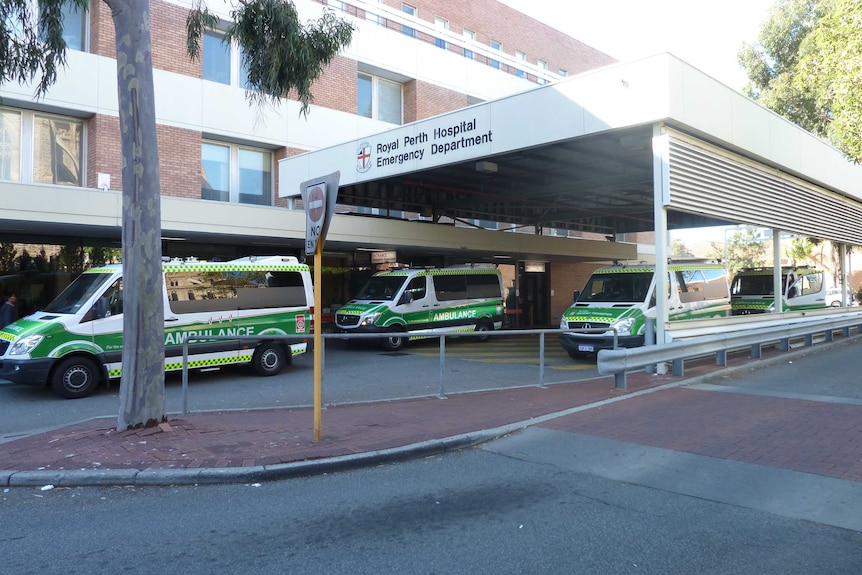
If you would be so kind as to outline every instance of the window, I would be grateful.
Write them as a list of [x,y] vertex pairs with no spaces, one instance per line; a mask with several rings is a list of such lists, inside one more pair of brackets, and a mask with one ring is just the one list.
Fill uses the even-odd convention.
[[684,270],[676,272],[679,294],[681,303],[688,303],[698,301],[703,301],[705,298],[705,290],[706,282],[700,270]]
[[272,194],[271,153],[258,150],[240,148],[238,152],[239,178],[239,202],[244,204],[267,205],[272,205]]
[[[500,51],[502,50],[502,44],[494,40],[490,40],[490,48]],[[489,61],[489,65],[494,68],[499,69],[500,67],[500,62],[492,59]]]
[[558,74],[561,77],[567,77],[568,74],[566,70],[564,69],[559,69]]
[[215,82],[230,85],[231,81],[231,48],[230,44],[226,42],[223,36],[210,32],[205,32],[203,35],[202,59],[203,65],[203,79]]
[[[464,28],[462,34],[464,39],[470,42],[475,42],[476,38],[476,34],[474,31]],[[464,56],[470,59],[475,59],[475,55],[473,51],[465,47],[464,50]]]
[[193,313],[234,312],[238,310],[261,309],[288,307],[301,307],[307,305],[301,274],[297,272],[255,271],[183,271],[166,273],[166,281],[169,288],[169,305],[172,313]]
[[77,186],[82,186],[83,128],[83,121],[75,119],[34,114],[33,151],[34,155],[33,182]]
[[[516,55],[516,59],[522,62],[527,62],[527,57],[526,53],[516,50],[515,55]],[[516,76],[523,78],[525,78],[527,73],[522,69],[516,69]]]
[[[415,17],[417,16],[417,11],[416,7],[406,4],[402,3],[402,11],[410,16]],[[411,27],[404,25],[403,24],[402,29],[403,33],[411,37],[415,37],[415,30]]]
[[402,88],[400,83],[364,73],[359,73],[357,88],[357,114],[361,116],[395,124],[402,124]]
[[465,299],[467,296],[467,287],[465,275],[456,275],[441,275],[433,276],[433,281],[435,289],[436,295],[438,301],[448,301],[460,299]]
[[[548,62],[540,59],[537,62],[537,67],[543,72],[547,72],[548,68]],[[538,79],[538,83],[541,85],[547,84],[547,80],[539,75]]]
[[502,291],[500,277],[495,274],[477,274],[466,276],[467,290],[467,298],[502,298]]
[[0,179],[16,181],[20,180],[21,154],[22,114],[16,111],[0,109]]
[[[443,31],[449,30],[449,22],[445,19],[435,16],[434,24],[436,29]],[[445,49],[447,48],[447,43],[444,38],[436,37],[435,40],[435,45],[440,48]]]
[[724,270],[708,269],[702,270],[706,283],[705,300],[718,299],[726,299],[728,296],[728,288],[727,275]]
[[63,36],[67,49],[69,49],[81,51],[85,49],[86,27],[86,11],[79,9],[78,6],[72,3],[64,3],[62,7]]
[[211,142],[204,142],[201,149],[202,179],[201,199],[257,205],[272,205],[272,153],[264,150]]
[[203,79],[227,85],[237,86],[244,89],[249,89],[248,82],[248,68],[243,56],[243,52],[240,46],[227,43],[223,35],[211,32],[203,33],[202,62]]
[[202,143],[202,198],[208,200],[229,201],[230,187],[230,147],[226,145],[221,145]]
[[424,299],[426,296],[426,276],[423,275],[412,278],[408,284],[405,291],[411,293],[413,301]]
[[83,186],[84,164],[84,121],[79,119],[0,107],[0,179],[25,182],[77,186]]

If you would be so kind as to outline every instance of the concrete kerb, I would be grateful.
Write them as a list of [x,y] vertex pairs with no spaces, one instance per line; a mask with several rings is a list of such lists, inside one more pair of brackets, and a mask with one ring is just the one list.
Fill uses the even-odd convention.
[[362,453],[267,466],[184,469],[155,468],[142,470],[134,469],[100,470],[70,470],[0,471],[0,484],[10,487],[29,487],[50,485],[68,487],[124,485],[139,486],[162,486],[261,482],[340,471],[437,454],[478,445],[552,419],[664,389],[680,386],[684,382],[673,382],[664,385],[584,405],[494,428],[425,441],[398,447]]
[[[340,471],[437,454],[478,445],[547,421],[632,398],[669,389],[702,383],[715,378],[791,360],[817,350],[815,346],[780,354],[770,358],[756,359],[739,366],[723,367],[709,373],[669,383],[493,428],[376,451],[296,462],[263,466],[217,468],[179,469],[157,468],[140,470],[136,469],[78,470],[61,471],[55,470],[18,470],[0,471],[0,486],[11,487],[57,486],[68,487],[101,486],[164,486],[263,482]],[[846,342],[862,338],[860,335],[842,341]]]

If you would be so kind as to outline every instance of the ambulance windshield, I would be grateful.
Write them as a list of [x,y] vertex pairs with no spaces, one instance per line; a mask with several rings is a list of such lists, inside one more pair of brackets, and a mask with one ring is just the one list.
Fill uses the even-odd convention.
[[578,298],[578,302],[645,302],[653,276],[653,271],[641,272],[598,273],[591,276],[582,292]]
[[354,299],[361,300],[391,300],[396,296],[400,289],[407,279],[407,276],[402,275],[396,276],[382,275],[382,276],[372,276],[359,292]]
[[47,313],[68,314],[74,314],[91,298],[94,293],[103,291],[104,287],[112,278],[112,274],[108,273],[83,273],[74,281],[49,304],[43,311]]

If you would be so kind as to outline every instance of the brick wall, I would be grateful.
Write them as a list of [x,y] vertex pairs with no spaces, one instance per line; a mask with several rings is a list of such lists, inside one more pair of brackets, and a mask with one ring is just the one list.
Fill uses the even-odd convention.
[[551,307],[550,312],[552,325],[558,325],[564,311],[572,304],[573,290],[582,290],[593,271],[609,264],[592,262],[583,263],[554,262],[551,272],[551,289],[554,294],[551,298]]
[[[488,47],[491,39],[500,42],[504,53],[514,56],[517,50],[526,53],[528,62],[535,64],[541,59],[547,62],[549,71],[556,73],[561,67],[571,75],[616,62],[612,57],[570,37],[551,27],[535,20],[495,0],[472,0],[468,2],[429,0],[409,0],[409,4],[417,8],[417,17],[433,24],[435,16],[446,19],[449,23],[449,31],[457,35],[462,34],[465,27],[476,33],[476,41]],[[401,0],[383,0],[385,5],[401,10]]]
[[[323,107],[353,114],[357,113],[357,80],[358,66],[357,61],[337,55],[312,86],[313,103]],[[291,95],[292,99],[297,99],[295,95]]]
[[[154,68],[201,78],[202,68],[200,59],[192,62],[187,52],[187,34],[185,26],[188,10],[182,6],[153,0],[150,4],[151,37],[153,64]],[[90,2],[90,52],[110,58],[116,58],[116,48],[114,27],[111,11],[102,1]]]
[[[552,71],[562,66],[572,73],[611,62],[609,57],[493,0],[466,2],[424,0],[411,3],[419,8],[419,17],[432,23],[436,14],[449,20],[451,32],[460,33],[464,23],[477,33],[477,41],[487,45],[491,37],[503,43],[503,50],[512,55],[516,49],[527,53],[529,61],[535,63],[537,57],[547,60]],[[200,150],[201,132],[161,125],[158,129],[162,194],[194,198],[200,198]],[[150,11],[154,66],[159,69],[196,77],[201,77],[201,61],[190,61],[186,51],[186,9],[182,6],[154,0]],[[95,116],[89,120],[87,185],[95,187],[99,172],[111,174],[111,188],[120,189],[122,162],[119,137],[119,122],[117,118]],[[337,56],[313,85],[314,105],[349,113],[356,113],[358,63],[343,56]],[[406,82],[403,93],[405,123],[426,118],[464,107],[468,104],[466,95],[419,80]],[[115,58],[115,37],[110,10],[102,2],[92,2],[91,6],[90,51],[111,58]],[[286,205],[286,200],[278,199],[277,179],[277,160],[303,151],[283,148],[275,151],[274,195],[276,205]],[[400,2],[386,0],[387,4],[400,9]]]
[[[156,130],[159,146],[161,192],[163,195],[194,198],[200,198],[201,188],[201,132],[167,126],[159,125]],[[119,117],[96,115],[88,120],[88,128],[87,187],[97,187],[97,173],[108,173],[111,178],[111,189],[117,190],[122,189],[122,155],[120,137]]]
[[161,195],[201,199],[201,132],[161,125],[157,129],[160,164],[160,171]]
[[[408,108],[408,85],[404,86],[404,123],[423,119],[468,106],[468,100],[465,94],[453,91],[427,82],[417,80],[409,83],[410,87],[409,94],[412,99]],[[410,109],[412,115],[408,116],[408,109]]]
[[119,118],[102,115],[96,115],[88,120],[87,130],[88,134],[87,161],[87,169],[86,186],[93,188],[97,187],[97,173],[106,173],[110,175],[111,183],[111,189],[118,190],[122,188],[122,158],[120,138]]

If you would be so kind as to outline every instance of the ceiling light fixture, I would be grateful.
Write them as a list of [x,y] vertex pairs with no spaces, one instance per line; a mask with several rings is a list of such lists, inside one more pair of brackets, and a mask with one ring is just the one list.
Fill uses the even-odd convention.
[[498,170],[498,166],[496,163],[487,161],[480,161],[475,163],[475,167],[476,171],[482,173],[496,173]]

